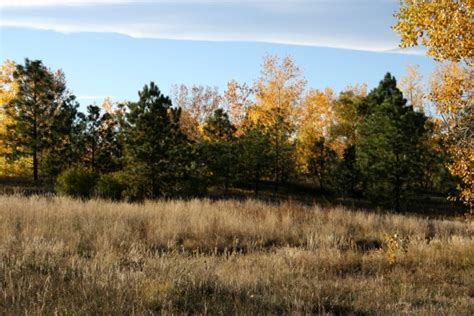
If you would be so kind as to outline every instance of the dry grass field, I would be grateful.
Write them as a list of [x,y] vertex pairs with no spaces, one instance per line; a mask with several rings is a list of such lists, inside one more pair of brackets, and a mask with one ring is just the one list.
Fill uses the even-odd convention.
[[340,208],[324,209],[291,203],[272,205],[254,201],[225,201],[213,202],[206,200],[150,202],[135,205],[94,200],[84,202],[65,198],[42,197],[0,196],[0,314],[158,314],[163,313],[236,314],[270,314],[305,313],[351,315],[381,314],[472,315],[474,308],[474,250],[473,225],[457,221],[430,220],[407,216],[348,211]]

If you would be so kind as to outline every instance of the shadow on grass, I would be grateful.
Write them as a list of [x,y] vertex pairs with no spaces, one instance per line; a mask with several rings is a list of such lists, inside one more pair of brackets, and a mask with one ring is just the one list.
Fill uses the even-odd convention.
[[[259,195],[255,195],[250,185],[244,183],[229,189],[226,194],[222,188],[214,186],[209,188],[207,198],[215,201],[232,199],[241,201],[251,199],[273,204],[293,202],[309,206],[316,205],[320,207],[343,207],[349,211],[362,211],[381,213],[394,213],[388,203],[375,204],[367,199],[341,196],[336,195],[329,192],[322,192],[310,184],[292,183],[284,183],[279,185],[278,190],[275,191],[274,183],[269,181],[263,181],[260,185]],[[434,194],[420,193],[402,201],[402,215],[413,215],[435,219],[445,219],[462,218],[467,210],[461,203],[449,201],[443,196]],[[42,180],[35,182],[29,178],[21,177],[0,177],[0,195],[10,195],[14,194],[26,196],[39,195],[54,195],[54,185],[52,180]]]

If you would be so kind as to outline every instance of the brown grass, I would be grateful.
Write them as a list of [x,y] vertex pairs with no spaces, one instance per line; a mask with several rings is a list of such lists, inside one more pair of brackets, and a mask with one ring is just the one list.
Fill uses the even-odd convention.
[[436,221],[412,217],[347,211],[341,208],[323,209],[288,203],[277,206],[254,201],[227,201],[213,202],[206,200],[155,202],[135,205],[94,200],[85,202],[62,198],[0,196],[0,314],[142,314],[165,313],[239,314],[300,313],[341,314],[382,314],[469,315],[474,309],[474,245],[472,224],[450,221]]

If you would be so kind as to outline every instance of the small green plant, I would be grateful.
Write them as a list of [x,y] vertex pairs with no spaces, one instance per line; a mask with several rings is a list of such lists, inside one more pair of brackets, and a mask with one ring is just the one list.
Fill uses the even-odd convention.
[[55,189],[57,193],[78,198],[89,198],[93,194],[94,190],[97,180],[97,175],[93,172],[86,168],[78,166],[64,170],[59,176],[56,181]]
[[101,175],[97,183],[96,189],[95,191],[97,195],[103,198],[112,200],[117,201],[122,199],[125,191],[127,190],[127,182],[126,175],[121,172],[110,173]]

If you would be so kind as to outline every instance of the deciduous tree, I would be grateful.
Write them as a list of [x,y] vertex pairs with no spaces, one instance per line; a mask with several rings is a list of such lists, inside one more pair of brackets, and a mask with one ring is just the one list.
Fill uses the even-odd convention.
[[206,119],[213,115],[214,111],[219,107],[222,101],[221,95],[216,87],[212,87],[200,85],[194,85],[189,87],[183,84],[172,87],[173,105],[181,110],[180,126],[183,131],[190,139],[196,141],[201,139],[201,128]]
[[[13,79],[13,74],[16,68],[16,63],[11,60],[6,60],[0,67],[0,175],[9,176],[26,174],[29,169],[31,163],[28,158],[24,157],[15,161],[6,161],[7,154],[12,152],[11,148],[8,148],[6,143],[7,129],[7,125],[12,124],[12,118],[15,116],[11,113],[7,114],[7,105],[9,103],[15,98],[18,90],[18,83]],[[13,112],[13,108],[9,108],[8,110]]]
[[427,54],[439,60],[463,61],[467,63],[472,63],[474,56],[474,2],[471,0],[438,0],[434,1],[420,0],[402,0],[400,9],[395,15],[397,22],[393,27],[401,36],[401,47],[417,46],[421,43],[428,48]]
[[445,149],[450,156],[448,162],[447,166],[452,175],[458,177],[461,181],[459,189],[460,193],[458,197],[468,205],[472,207],[474,200],[474,98],[474,68],[470,67],[466,69],[460,66],[456,63],[451,63],[440,67],[434,73],[431,78],[430,85],[431,89],[430,94],[431,101],[435,104],[437,112],[441,118],[439,121],[440,133]]
[[335,119],[333,106],[334,96],[332,89],[327,88],[323,91],[315,89],[309,90],[303,98],[301,105],[298,109],[298,124],[296,150],[296,157],[299,170],[304,173],[309,173],[309,163],[314,156],[315,152],[315,146],[322,138],[325,147],[332,147],[330,149],[344,151],[337,142],[332,142],[331,131],[335,123]]
[[474,159],[472,149],[473,120],[472,107],[473,76],[474,48],[474,2],[470,0],[443,0],[437,1],[403,0],[399,12],[395,15],[398,20],[393,27],[401,36],[401,46],[405,47],[418,45],[420,40],[428,49],[428,55],[432,56],[439,61],[449,60],[453,62],[460,62],[468,67],[462,71],[458,64],[453,63],[434,75],[436,83],[431,83],[431,94],[430,98],[436,105],[437,110],[443,117],[443,130],[444,142],[451,157],[451,162],[447,166],[452,174],[461,178],[460,197],[472,209],[472,203],[474,199],[473,174]]
[[358,109],[364,101],[366,96],[366,85],[357,85],[352,87],[348,87],[343,91],[339,95],[333,102],[333,109],[335,122],[331,128],[331,138],[337,140],[337,143],[341,144],[344,149],[354,144],[356,140],[356,129],[361,122],[361,118],[358,114]]
[[228,109],[229,113],[229,118],[232,123],[236,128],[236,136],[241,136],[244,132],[245,126],[245,122],[248,109],[252,106],[253,102],[252,97],[254,93],[253,88],[244,83],[245,84],[240,84],[234,80],[230,80],[227,85],[227,89],[224,94],[224,101]]
[[406,67],[405,73],[400,79],[398,83],[398,88],[402,91],[404,96],[407,100],[409,105],[413,106],[415,110],[425,112],[425,102],[426,96],[424,91],[423,78],[419,71],[419,65],[408,64]]
[[300,71],[291,58],[286,57],[280,62],[278,58],[273,56],[267,56],[264,60],[260,77],[255,84],[256,100],[255,105],[249,108],[248,115],[249,121],[253,127],[258,127],[262,128],[264,133],[268,135],[272,148],[273,161],[272,166],[275,185],[275,190],[277,190],[280,183],[287,174],[289,165],[291,166],[293,151],[293,144],[289,141],[294,135],[297,118],[297,108],[300,103],[301,95],[306,83]]

